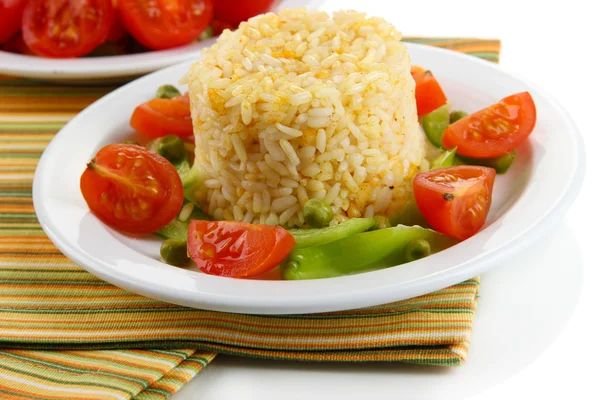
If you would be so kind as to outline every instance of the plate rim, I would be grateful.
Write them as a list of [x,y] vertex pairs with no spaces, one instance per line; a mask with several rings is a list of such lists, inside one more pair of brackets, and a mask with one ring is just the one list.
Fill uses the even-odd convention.
[[[438,290],[468,279],[497,265],[502,261],[527,247],[542,236],[562,218],[579,193],[585,174],[585,151],[580,131],[571,117],[561,105],[546,91],[533,83],[495,64],[449,50],[411,43],[406,43],[408,48],[418,48],[422,51],[444,52],[476,63],[482,63],[524,83],[541,94],[549,105],[558,112],[569,132],[565,136],[571,138],[574,147],[575,167],[571,172],[560,197],[542,220],[523,231],[519,235],[498,248],[482,256],[482,261],[477,257],[464,262],[460,268],[451,268],[438,273],[434,283],[427,274],[409,282],[402,282],[402,296],[395,294],[393,289],[398,283],[379,286],[376,300],[368,301],[348,301],[347,297],[351,294],[356,297],[364,297],[373,290],[357,290],[340,295],[321,295],[318,301],[303,298],[302,305],[296,304],[297,300],[283,299],[276,305],[272,304],[272,298],[254,298],[249,299],[239,296],[198,293],[193,301],[186,297],[186,291],[165,294],[164,290],[133,283],[107,271],[103,267],[95,265],[96,261],[91,261],[74,246],[64,241],[59,232],[48,219],[40,196],[42,172],[48,160],[48,149],[52,149],[54,139],[48,146],[40,160],[34,176],[33,189],[33,201],[35,210],[41,225],[45,232],[58,248],[69,258],[91,273],[112,284],[148,297],[181,305],[218,311],[260,314],[291,314],[336,311],[387,303],[413,297]],[[175,70],[190,62],[186,61],[152,73],[127,84],[112,92],[86,108],[92,108],[99,102],[128,90],[129,85],[139,85],[138,80],[151,80],[155,74],[167,74],[169,70]],[[75,117],[61,131],[80,119],[86,117],[86,113],[82,112]],[[251,305],[240,306],[239,301],[245,299],[251,301]],[[251,281],[260,286],[269,281]],[[346,277],[332,278],[342,283]],[[367,274],[377,274],[385,271],[375,271]],[[297,284],[301,282],[287,282],[287,284]],[[426,261],[420,260],[414,264]]]

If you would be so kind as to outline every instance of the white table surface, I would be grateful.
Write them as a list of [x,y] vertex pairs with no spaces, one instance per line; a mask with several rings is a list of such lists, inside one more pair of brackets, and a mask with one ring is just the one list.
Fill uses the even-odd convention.
[[583,189],[562,223],[532,247],[482,277],[481,294],[467,364],[458,368],[419,367],[407,365],[322,365],[266,361],[220,356],[171,399],[176,400],[203,399],[285,399],[308,398],[315,400],[373,398],[494,400],[511,398],[576,399],[598,398],[599,321],[600,291],[599,235],[597,229],[600,219],[598,208],[600,162],[594,158],[600,146],[600,58],[598,54],[600,27],[596,2],[591,0],[554,1],[510,0],[422,0],[412,1],[382,0],[329,0],[322,6],[328,10],[352,8],[387,17],[406,35],[486,37],[502,39],[501,65],[547,89],[567,108],[582,132],[588,154],[588,167]]

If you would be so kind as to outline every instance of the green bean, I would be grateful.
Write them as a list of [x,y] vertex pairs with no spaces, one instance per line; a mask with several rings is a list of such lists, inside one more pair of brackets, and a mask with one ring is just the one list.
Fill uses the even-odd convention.
[[430,169],[431,170],[459,165],[460,161],[456,155],[456,147],[451,150],[447,150],[441,153],[432,163]]
[[303,211],[304,218],[308,225],[314,228],[321,228],[326,226],[332,221],[333,217],[333,211],[330,205],[319,199],[314,198],[307,201],[304,206]]
[[373,218],[350,218],[337,225],[320,228],[298,229],[290,229],[289,231],[294,237],[296,241],[296,248],[301,248],[314,246],[318,246],[346,238],[369,229],[375,224]]
[[433,253],[443,250],[457,242],[456,240],[434,231],[416,226],[411,227],[399,225],[395,227],[373,231],[360,233],[335,241],[312,247],[299,248],[295,247],[286,260],[282,264],[284,279],[289,280],[317,279],[341,276],[387,268],[408,262],[405,249],[409,245],[415,249],[408,252],[411,257],[426,254],[423,243],[417,245],[421,240],[429,246],[429,253]]
[[437,147],[442,147],[442,137],[445,130],[449,123],[449,105],[445,105],[423,116],[421,121],[423,129],[427,137],[432,144]]
[[427,240],[423,239],[418,239],[412,241],[407,244],[403,251],[404,257],[407,263],[408,262],[414,261],[427,256],[431,254],[431,248],[430,244]]
[[212,27],[213,26],[209,26],[200,34],[199,39],[200,40],[204,40],[210,38],[214,36],[214,31]]
[[469,114],[464,111],[460,110],[458,110],[450,113],[450,118],[449,116],[450,121],[450,125],[451,124],[463,118],[468,116]]
[[164,157],[173,164],[176,164],[185,159],[187,154],[187,150],[183,141],[181,138],[175,135],[168,135],[163,137],[155,139],[148,143],[149,149]]
[[516,152],[512,151],[504,155],[494,158],[486,158],[484,159],[461,156],[459,157],[466,163],[472,165],[476,165],[494,168],[498,174],[503,174],[507,172],[516,157]]
[[187,240],[172,239],[168,239],[163,242],[161,247],[160,252],[162,259],[168,264],[176,266],[183,266],[187,264],[190,259],[187,254]]
[[188,228],[191,220],[210,220],[210,217],[204,213],[201,209],[186,201],[182,207],[178,216],[177,216],[166,225],[157,230],[155,234],[165,239],[172,239],[187,240]]
[[167,84],[168,85],[163,85],[161,86],[157,89],[155,97],[157,98],[161,98],[170,99],[178,96],[182,96],[180,92],[175,86]]
[[375,221],[375,225],[369,229],[371,231],[383,229],[391,227],[391,225],[390,221],[387,217],[383,216],[374,216],[373,219]]
[[429,225],[420,211],[418,207],[414,198],[408,202],[402,210],[389,218],[391,225],[394,226],[400,225],[413,226],[417,225],[428,229]]

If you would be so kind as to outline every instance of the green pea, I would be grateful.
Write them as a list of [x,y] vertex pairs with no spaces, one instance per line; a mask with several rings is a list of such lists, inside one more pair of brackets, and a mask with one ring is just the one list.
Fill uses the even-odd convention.
[[406,245],[403,251],[406,261],[409,262],[417,260],[425,257],[431,255],[431,248],[430,244],[427,240],[423,239],[418,239],[410,242]]
[[449,116],[450,121],[450,125],[451,124],[463,118],[468,116],[468,112],[467,114],[466,112],[461,110],[457,110],[450,113],[450,118]]
[[462,164],[456,155],[456,147],[452,149],[442,152],[432,163],[430,169],[431,170],[459,165]]
[[389,219],[387,217],[383,216],[374,216],[373,219],[375,221],[375,225],[369,229],[371,231],[389,228],[392,226]]
[[437,147],[442,147],[442,137],[445,130],[449,123],[449,105],[445,105],[423,116],[421,121],[423,129],[427,137],[432,144]]
[[330,205],[326,203],[319,199],[314,198],[307,201],[304,206],[303,211],[304,218],[307,223],[312,227],[316,228],[320,228],[328,225],[332,221],[333,217],[333,211]]
[[126,140],[121,141],[122,144],[136,145],[140,145],[139,144],[137,141],[128,139]]
[[166,84],[168,85],[163,85],[161,86],[157,89],[155,97],[158,98],[162,98],[169,99],[173,98],[177,96],[181,96],[180,92],[175,86]]
[[181,138],[175,135],[169,135],[156,139],[149,144],[149,149],[155,152],[164,157],[172,163],[175,164],[185,159],[187,154],[187,150],[183,141]]
[[187,253],[187,240],[172,239],[168,239],[163,242],[160,250],[160,254],[163,260],[168,264],[176,266],[183,266],[187,264],[190,260]]

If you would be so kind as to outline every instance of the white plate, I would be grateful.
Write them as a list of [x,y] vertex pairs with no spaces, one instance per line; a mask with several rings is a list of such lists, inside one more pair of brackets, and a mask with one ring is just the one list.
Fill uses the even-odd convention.
[[[206,40],[195,42],[188,45],[166,50],[117,56],[94,57],[69,59],[55,59],[24,55],[0,51],[0,74],[5,74],[60,82],[89,84],[91,80],[101,83],[109,81],[118,81],[152,72],[188,60],[197,59],[202,48],[210,46],[216,41],[215,37]],[[277,3],[273,10],[306,6],[310,8],[318,8],[323,1],[317,0],[284,0]]]
[[86,57],[70,59],[55,59],[24,55],[0,51],[0,73],[5,74],[54,81],[60,81],[70,83],[80,82],[87,84],[92,80],[103,82],[109,80],[124,79],[142,75],[169,66],[188,60],[197,59],[201,49],[212,45],[217,38],[211,38],[183,46],[166,50],[116,56],[94,57]]
[[175,83],[188,69],[189,63],[173,66],[139,79],[109,94],[86,109],[61,130],[44,153],[36,171],[33,194],[36,213],[46,233],[63,253],[95,275],[125,289],[169,302],[205,309],[245,313],[276,314],[325,312],[370,306],[405,299],[443,288],[472,277],[500,264],[503,259],[528,245],[561,218],[576,196],[583,178],[584,152],[579,134],[571,119],[555,100],[538,88],[505,72],[496,65],[447,50],[411,44],[407,44],[414,64],[426,66],[434,71],[455,107],[471,112],[491,104],[512,93],[528,90],[535,100],[538,112],[537,126],[527,143],[519,148],[516,161],[507,174],[497,178],[487,227],[473,237],[449,249],[409,264],[353,276],[309,281],[264,281],[224,278],[168,266],[158,260],[160,241],[155,237],[131,238],[108,228],[90,213],[79,191],[79,177],[86,164],[103,145],[121,140],[132,131],[127,122],[134,107],[152,97],[156,87],[165,83]]

